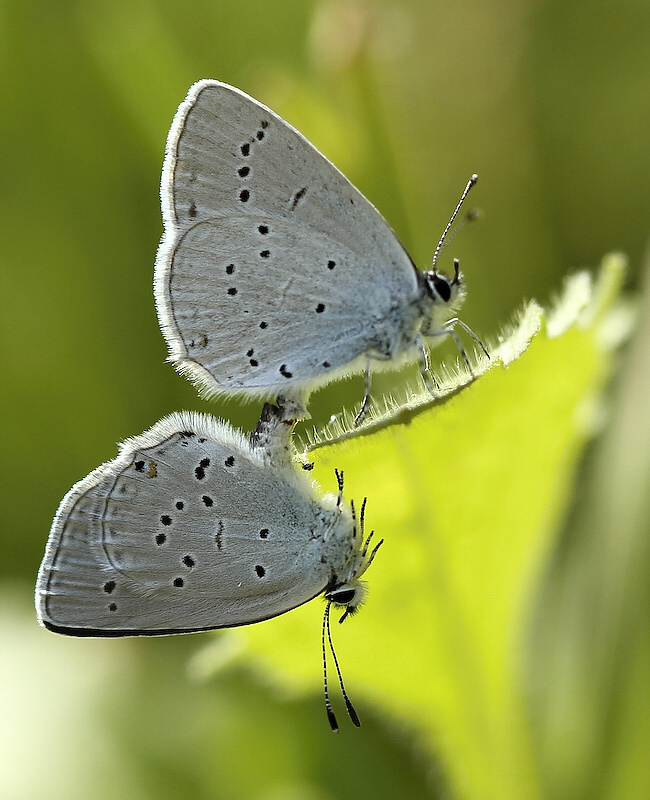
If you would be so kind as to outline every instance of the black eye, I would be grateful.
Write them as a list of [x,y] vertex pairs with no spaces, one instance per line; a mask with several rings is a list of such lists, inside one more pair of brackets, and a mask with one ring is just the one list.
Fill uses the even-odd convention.
[[356,589],[346,588],[344,589],[334,590],[328,593],[328,599],[339,605],[347,606],[353,601],[356,595]]
[[448,280],[444,277],[435,274],[432,278],[433,287],[437,293],[444,302],[449,302],[451,295],[451,289]]

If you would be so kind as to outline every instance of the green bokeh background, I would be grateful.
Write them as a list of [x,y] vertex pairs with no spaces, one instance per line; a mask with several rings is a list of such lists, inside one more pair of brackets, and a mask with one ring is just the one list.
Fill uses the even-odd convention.
[[[555,416],[535,412],[536,390],[553,399],[553,360],[582,359],[586,350],[542,350],[537,383],[509,373],[478,385],[445,416],[432,414],[418,429],[418,454],[402,438],[350,449],[317,473],[328,489],[333,465],[346,467],[353,496],[378,494],[371,522],[393,549],[373,569],[369,607],[336,638],[351,689],[360,687],[364,727],[332,736],[326,727],[318,684],[318,606],[264,625],[250,657],[245,634],[123,642],[71,641],[37,629],[30,596],[50,523],[61,497],[74,482],[117,452],[114,444],[180,407],[208,411],[250,430],[260,404],[206,403],[168,364],[152,301],[152,268],[161,226],[158,189],[165,139],[175,110],[193,81],[210,76],[236,85],[276,110],[318,145],[384,213],[420,267],[428,264],[440,231],[470,173],[480,173],[473,200],[485,217],[455,240],[448,254],[460,257],[470,290],[462,318],[487,340],[527,297],[547,301],[570,268],[598,264],[604,252],[619,248],[630,256],[632,288],[638,283],[650,220],[650,6],[645,0],[406,2],[275,2],[0,0],[0,269],[3,437],[0,541],[0,734],[0,799],[39,797],[235,797],[283,800],[341,797],[437,797],[442,789],[465,798],[648,797],[650,780],[639,753],[647,752],[649,707],[648,595],[633,588],[647,583],[647,552],[614,537],[622,518],[599,508],[598,479],[597,455],[582,469],[575,494],[572,479],[585,438],[557,430],[581,399],[558,394]],[[547,522],[521,578],[525,601],[518,632],[498,630],[510,645],[480,648],[446,661],[437,633],[428,643],[436,692],[419,719],[407,691],[387,698],[404,660],[411,689],[411,662],[428,664],[413,606],[428,596],[436,629],[450,623],[444,607],[420,590],[429,578],[445,583],[449,563],[458,565],[458,587],[474,597],[468,559],[488,586],[499,586],[500,564],[511,544],[484,536],[479,557],[468,514],[473,486],[510,487],[509,474],[530,469],[530,442],[550,438],[549,421],[565,456],[536,467],[561,485],[538,515]],[[361,378],[315,394],[311,410],[317,423],[361,397]],[[491,430],[516,430],[497,459],[473,459],[473,442],[488,409]],[[404,536],[435,528],[457,532],[446,561],[399,534],[405,519]],[[622,509],[647,496],[647,457],[641,449],[638,484],[618,492]],[[491,677],[491,692],[465,698],[463,707],[449,699],[473,684],[472,674]],[[580,387],[593,393],[608,375],[602,352]],[[429,489],[441,511],[431,518],[416,502]],[[538,500],[533,487],[516,505],[523,521]],[[630,409],[641,432],[648,412],[642,403]],[[624,566],[632,559],[643,570],[630,585]],[[408,490],[388,497],[394,470]],[[469,618],[481,639],[498,629]],[[603,669],[588,670],[593,640]],[[489,604],[493,625],[512,618]],[[578,710],[562,725],[569,695]],[[592,534],[605,519],[611,539]],[[526,398],[527,416],[517,417],[518,398]],[[496,508],[475,498],[491,521]],[[389,375],[377,382],[377,392],[391,387]],[[457,662],[468,674],[453,683]],[[602,544],[595,558],[589,548],[595,537]],[[575,565],[588,565],[575,581]]]

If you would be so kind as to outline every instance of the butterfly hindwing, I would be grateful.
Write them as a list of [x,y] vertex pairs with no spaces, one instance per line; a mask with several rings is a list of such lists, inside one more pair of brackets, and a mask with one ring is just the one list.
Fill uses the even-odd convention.
[[37,586],[37,605],[42,622],[54,630],[81,635],[127,635],[191,631],[245,624],[276,616],[307,601],[324,590],[333,573],[345,564],[354,543],[348,535],[324,549],[325,535],[341,511],[331,500],[316,499],[309,480],[287,464],[270,464],[266,452],[255,448],[231,427],[199,415],[178,414],[162,420],[147,433],[126,441],[118,457],[96,470],[67,493],[56,516]]

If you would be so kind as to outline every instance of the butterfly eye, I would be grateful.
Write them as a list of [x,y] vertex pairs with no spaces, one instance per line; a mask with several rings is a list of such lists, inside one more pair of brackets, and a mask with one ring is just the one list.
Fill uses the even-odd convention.
[[448,278],[442,274],[431,271],[427,275],[427,284],[431,296],[434,300],[437,295],[443,302],[447,303],[451,298],[452,292],[450,282]]
[[325,597],[328,602],[328,608],[331,603],[344,608],[344,612],[338,622],[341,623],[350,615],[355,613],[358,609],[363,598],[363,592],[360,585],[352,587],[345,584],[341,586],[325,593]]
[[326,598],[337,605],[347,606],[353,603],[357,594],[357,590],[354,588],[346,587],[342,587],[338,589],[335,589],[327,593]]

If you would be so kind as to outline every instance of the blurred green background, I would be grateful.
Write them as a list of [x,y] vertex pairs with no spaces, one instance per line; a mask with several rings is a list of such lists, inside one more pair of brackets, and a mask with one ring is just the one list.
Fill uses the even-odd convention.
[[[397,532],[434,530],[443,507],[460,564],[474,546],[461,512],[465,488],[507,485],[512,473],[534,469],[537,462],[509,445],[500,472],[487,472],[473,449],[486,406],[491,427],[515,425],[519,398],[526,396],[525,430],[540,441],[560,435],[558,423],[585,399],[572,396],[554,417],[535,414],[534,393],[543,384],[553,400],[554,379],[508,386],[508,373],[494,397],[456,403],[451,420],[434,416],[418,429],[420,460],[400,438],[350,450],[316,476],[331,490],[331,466],[346,466],[356,497],[367,492],[372,524],[394,549],[373,571],[368,609],[336,636],[351,693],[360,685],[364,728],[330,735],[321,706],[317,602],[304,631],[305,678],[282,665],[297,647],[280,620],[263,624],[265,647],[247,656],[245,634],[103,642],[67,640],[37,628],[32,606],[33,583],[55,509],[69,486],[116,453],[115,443],[180,408],[206,410],[250,430],[260,406],[205,402],[168,364],[152,301],[152,270],[161,224],[158,189],[166,135],[175,111],[193,81],[210,76],[233,84],[270,106],[310,138],[380,208],[420,267],[427,267],[441,230],[471,172],[481,175],[471,201],[485,213],[444,255],[459,257],[469,285],[463,319],[488,340],[530,296],[547,303],[570,268],[597,265],[604,253],[617,248],[629,254],[631,287],[638,287],[650,221],[650,4],[641,0],[407,2],[286,0],[209,2],[0,0],[0,271],[3,429],[0,543],[0,798],[189,797],[293,800],[356,797],[575,798],[650,796],[647,767],[649,702],[647,502],[647,428],[648,351],[637,339],[637,359],[612,397],[613,419],[635,420],[632,433],[609,425],[605,441],[625,442],[635,478],[616,495],[633,520],[614,514],[602,487],[621,454],[589,452],[574,494],[573,477],[587,436],[564,434],[562,455],[538,468],[563,479],[545,499],[543,544],[528,553],[510,601],[527,598],[516,631],[499,629],[496,613],[480,635],[503,637],[509,661],[462,663],[467,684],[452,685],[444,655],[413,620],[421,581],[446,579],[443,566],[427,573],[427,557]],[[420,659],[420,678],[440,695],[422,714],[382,696],[381,670],[401,671],[386,651],[397,628],[409,633],[398,657]],[[486,710],[475,676],[491,674],[517,688],[517,722],[502,739],[479,721],[510,719],[496,698]],[[311,410],[317,422],[361,399],[362,378],[315,394]],[[509,550],[486,535],[479,545],[495,587]],[[405,484],[433,493],[436,515],[409,494],[389,495],[396,471]],[[513,542],[536,494],[534,474],[510,524]],[[444,699],[474,684],[463,725]],[[585,394],[597,394],[607,377],[608,363],[601,363],[581,385]],[[372,617],[374,592],[393,601],[393,617]],[[375,650],[357,649],[352,640],[371,633]],[[494,510],[481,494],[473,500],[489,519]],[[565,720],[569,696],[578,710]]]

